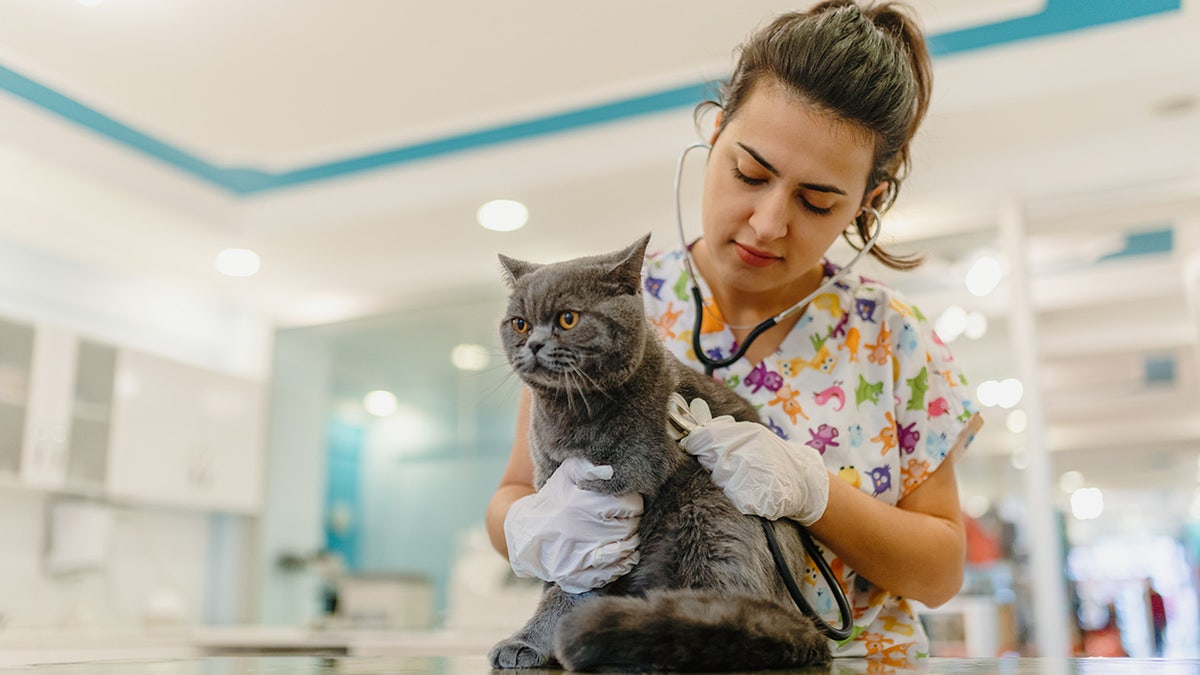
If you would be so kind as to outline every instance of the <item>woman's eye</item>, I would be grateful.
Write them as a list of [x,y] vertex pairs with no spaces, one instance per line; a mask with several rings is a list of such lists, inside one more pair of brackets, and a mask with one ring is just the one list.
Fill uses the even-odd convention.
[[833,211],[833,207],[819,207],[809,202],[802,197],[801,200],[805,208],[811,212],[818,215],[828,215]]
[[563,329],[568,330],[576,326],[579,320],[579,314],[576,312],[568,310],[559,314],[558,319],[558,323]]
[[749,185],[755,186],[760,185],[766,182],[766,180],[761,178],[753,178],[745,174],[738,168],[734,166],[733,173],[734,177],[743,182]]
[[518,333],[525,334],[529,329],[529,325],[527,321],[520,317],[511,319],[511,327]]

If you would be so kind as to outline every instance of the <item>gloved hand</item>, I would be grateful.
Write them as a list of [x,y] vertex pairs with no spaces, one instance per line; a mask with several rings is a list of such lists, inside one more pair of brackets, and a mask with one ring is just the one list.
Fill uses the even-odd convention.
[[695,456],[738,509],[744,514],[763,516],[772,520],[787,516],[807,526],[820,519],[828,504],[829,474],[819,452],[812,447],[786,442],[764,425],[751,422],[739,422],[728,416],[713,418],[707,403],[698,397],[689,404],[679,394],[673,394],[668,410],[672,431],[685,451]]
[[629,572],[639,560],[637,526],[643,511],[643,497],[639,494],[612,495],[581,489],[577,483],[587,480],[610,480],[613,474],[612,466],[596,466],[584,459],[571,457],[564,460],[538,492],[514,501],[507,514],[504,525],[510,563],[517,576],[537,578],[556,583],[567,593],[582,593],[604,585]]

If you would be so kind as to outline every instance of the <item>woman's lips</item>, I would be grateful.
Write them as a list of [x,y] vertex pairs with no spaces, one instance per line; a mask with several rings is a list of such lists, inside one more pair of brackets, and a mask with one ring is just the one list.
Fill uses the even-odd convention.
[[780,258],[763,251],[761,251],[734,242],[735,248],[741,260],[747,264],[756,267],[765,267],[777,262]]

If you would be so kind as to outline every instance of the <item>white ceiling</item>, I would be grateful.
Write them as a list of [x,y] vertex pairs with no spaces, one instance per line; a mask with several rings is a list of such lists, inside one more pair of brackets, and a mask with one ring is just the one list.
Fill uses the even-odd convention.
[[[95,267],[138,278],[189,284],[251,306],[285,326],[343,319],[402,306],[434,290],[494,284],[496,251],[543,260],[616,247],[649,230],[664,247],[672,235],[670,184],[675,154],[696,136],[688,106],[547,133],[547,118],[719,78],[728,71],[735,43],[748,31],[795,2],[614,1],[588,4],[527,0],[505,3],[326,2],[306,1],[103,0],[93,7],[73,0],[7,0],[0,28],[0,66],[52,92],[0,91],[0,169],[9,177],[0,191],[14,216],[0,221],[0,235]],[[900,239],[993,217],[995,206],[1016,199],[1029,203],[1084,191],[1200,176],[1200,115],[1191,101],[1200,93],[1200,41],[1194,1],[1177,10],[937,57],[932,114],[918,142],[914,175],[888,227]],[[988,25],[1048,11],[1039,0],[915,0],[930,35]],[[331,176],[241,196],[155,157],[175,150],[213,169],[248,168],[270,173],[325,166]],[[519,198],[531,207],[530,225],[506,236],[481,230],[473,220],[478,204],[495,197]],[[216,250],[234,244],[254,246],[264,257],[260,275],[233,283],[217,277],[210,262]],[[467,147],[407,162],[375,156],[376,169],[345,172],[339,163],[446,139]],[[507,143],[477,144],[468,135],[531,121],[539,133]],[[77,103],[98,117],[80,124],[36,104],[55,95],[59,111]]]

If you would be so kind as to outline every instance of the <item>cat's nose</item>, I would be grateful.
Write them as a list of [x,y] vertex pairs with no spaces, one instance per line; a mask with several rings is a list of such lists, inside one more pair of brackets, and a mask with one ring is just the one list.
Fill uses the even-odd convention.
[[526,346],[532,353],[536,355],[541,349],[544,345],[544,341],[536,339],[532,339],[526,342]]

